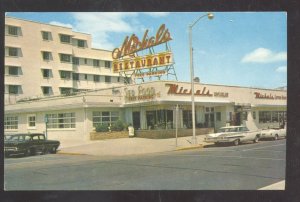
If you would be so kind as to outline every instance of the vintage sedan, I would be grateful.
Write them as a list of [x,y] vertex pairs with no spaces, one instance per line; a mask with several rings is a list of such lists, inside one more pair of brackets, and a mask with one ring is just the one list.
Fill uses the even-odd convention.
[[280,138],[285,138],[286,136],[286,128],[271,128],[267,129],[263,129],[261,132],[261,134],[260,138],[263,139],[269,139],[278,140]]
[[44,134],[40,133],[35,133],[33,134],[20,134],[10,135],[10,137],[5,139],[4,144],[4,150],[5,156],[21,155],[30,156],[28,155],[33,155],[37,153],[41,153],[44,154],[49,152],[52,153],[56,153],[58,147],[59,147],[60,143],[59,141],[53,140],[48,140],[46,139]]
[[255,143],[259,142],[260,134],[260,130],[252,131],[251,131],[245,126],[226,126],[228,127],[223,127],[219,129],[217,133],[209,134],[207,134],[204,140],[205,142],[210,143],[214,143],[217,145],[219,145],[223,143],[231,143],[236,146],[243,142],[247,142],[251,141]]

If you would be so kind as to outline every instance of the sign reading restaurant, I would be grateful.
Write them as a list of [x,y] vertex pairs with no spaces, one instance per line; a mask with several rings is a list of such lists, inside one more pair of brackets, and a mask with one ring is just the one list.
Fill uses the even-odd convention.
[[151,76],[155,76],[160,75],[168,73],[162,70],[149,71],[148,73],[142,72],[136,72],[136,70],[156,68],[171,65],[173,64],[173,56],[171,51],[167,50],[164,52],[154,54],[149,51],[149,54],[142,56],[136,56],[138,52],[147,49],[154,47],[172,40],[169,30],[166,28],[165,24],[162,24],[157,31],[155,36],[148,37],[148,30],[146,30],[141,41],[134,33],[129,37],[127,36],[124,41],[120,48],[115,48],[112,53],[113,63],[113,72],[116,73],[131,71],[134,71],[134,74],[138,77]]

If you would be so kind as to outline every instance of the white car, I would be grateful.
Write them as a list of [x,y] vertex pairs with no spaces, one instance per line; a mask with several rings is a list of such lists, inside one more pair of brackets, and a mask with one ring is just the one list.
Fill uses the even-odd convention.
[[210,143],[214,143],[218,145],[222,143],[233,143],[234,146],[238,145],[243,142],[247,142],[251,141],[255,143],[257,143],[260,137],[261,131],[259,130],[253,131],[249,131],[249,129],[245,126],[229,126],[227,127],[223,127],[219,129],[217,133],[209,134],[207,134],[204,140],[205,142]]
[[264,129],[261,131],[261,135],[260,138],[263,139],[269,139],[278,140],[280,138],[285,138],[286,136],[286,130],[285,128],[281,129],[277,128],[272,128],[270,129]]

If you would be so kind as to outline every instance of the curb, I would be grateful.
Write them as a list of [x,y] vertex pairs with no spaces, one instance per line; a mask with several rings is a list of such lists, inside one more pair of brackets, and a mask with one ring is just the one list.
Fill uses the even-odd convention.
[[175,149],[175,151],[191,150],[194,149],[199,149],[204,147],[201,143],[200,145],[185,147],[180,147]]
[[70,155],[88,155],[86,154],[79,153],[69,152],[65,152],[61,151],[63,152],[58,151],[57,154],[61,154]]

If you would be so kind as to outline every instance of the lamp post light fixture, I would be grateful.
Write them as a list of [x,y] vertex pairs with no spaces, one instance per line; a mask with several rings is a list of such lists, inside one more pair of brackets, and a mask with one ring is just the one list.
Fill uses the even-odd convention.
[[214,16],[212,13],[208,13],[206,14],[201,16],[196,19],[193,23],[189,25],[189,43],[190,61],[190,67],[191,85],[191,93],[192,111],[192,123],[193,133],[192,142],[193,144],[197,144],[197,141],[195,131],[195,109],[194,92],[194,74],[193,59],[193,55],[192,38],[192,29],[195,24],[201,19],[207,16],[209,20],[214,18]]

